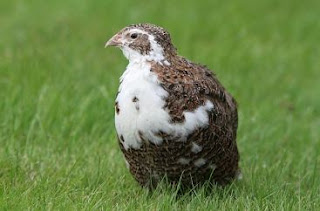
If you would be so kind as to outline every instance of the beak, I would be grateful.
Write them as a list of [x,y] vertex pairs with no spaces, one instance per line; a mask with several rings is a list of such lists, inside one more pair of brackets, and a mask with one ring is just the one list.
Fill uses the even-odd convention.
[[106,42],[105,47],[112,46],[121,46],[122,44],[122,36],[121,34],[117,34],[115,35],[110,39]]

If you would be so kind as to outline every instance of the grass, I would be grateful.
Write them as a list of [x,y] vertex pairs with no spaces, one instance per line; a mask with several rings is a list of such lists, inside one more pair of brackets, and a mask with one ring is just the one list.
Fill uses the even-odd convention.
[[[178,2],[166,0],[160,1],[108,1],[71,0],[67,1],[14,0],[0,2],[0,181],[0,210],[244,210],[320,210],[320,82],[320,50],[319,46],[320,28],[319,14],[320,3],[316,0],[302,1],[250,0],[229,2],[215,1],[190,1]],[[127,63],[119,50],[103,48],[104,42],[125,25],[139,22],[150,22],[164,26],[171,32],[173,40],[180,53],[190,59],[207,65],[214,70],[224,85],[235,97],[239,103],[240,124],[238,134],[238,142],[244,179],[223,189],[215,188],[208,194],[203,188],[177,198],[174,190],[161,185],[153,194],[140,188],[126,169],[121,153],[117,145],[113,119],[114,110],[113,105],[119,78]]]

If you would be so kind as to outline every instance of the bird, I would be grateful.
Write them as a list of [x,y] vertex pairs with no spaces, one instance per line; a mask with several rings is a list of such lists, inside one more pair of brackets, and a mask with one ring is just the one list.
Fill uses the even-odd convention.
[[127,26],[122,29],[106,42],[105,46],[112,46],[120,48],[129,62],[120,79],[120,83],[115,102],[115,127],[119,145],[130,173],[141,186],[153,189],[164,179],[173,185],[189,188],[207,183],[224,186],[242,176],[239,165],[239,154],[236,141],[238,122],[237,102],[226,90],[218,80],[216,74],[205,66],[188,60],[177,53],[177,49],[172,43],[170,34],[165,28],[149,23],[140,23]]

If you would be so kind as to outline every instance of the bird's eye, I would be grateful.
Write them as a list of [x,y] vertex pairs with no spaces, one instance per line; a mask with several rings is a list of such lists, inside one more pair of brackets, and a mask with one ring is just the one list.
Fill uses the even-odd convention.
[[136,39],[138,35],[137,33],[134,33],[129,36],[133,39]]

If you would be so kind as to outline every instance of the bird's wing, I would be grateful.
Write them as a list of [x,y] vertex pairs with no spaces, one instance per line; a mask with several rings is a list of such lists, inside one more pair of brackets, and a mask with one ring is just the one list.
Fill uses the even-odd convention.
[[173,122],[179,123],[184,121],[185,119],[183,112],[186,111],[193,111],[199,107],[205,105],[208,100],[214,104],[214,108],[212,112],[216,114],[223,114],[224,118],[235,120],[237,119],[236,111],[237,107],[235,100],[232,97],[224,88],[217,79],[215,75],[207,68],[204,66],[198,65],[180,57],[179,59],[172,64],[168,65],[163,65],[156,63],[152,63],[152,71],[157,74],[160,84],[169,94],[166,100],[165,108],[168,110]]

